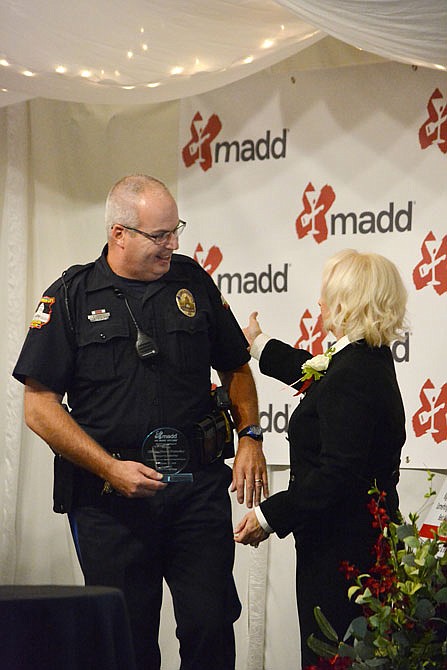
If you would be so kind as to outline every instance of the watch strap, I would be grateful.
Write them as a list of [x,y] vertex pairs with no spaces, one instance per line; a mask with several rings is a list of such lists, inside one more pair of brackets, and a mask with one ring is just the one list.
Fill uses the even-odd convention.
[[263,434],[262,430],[260,426],[255,424],[251,424],[242,429],[238,433],[238,437],[239,439],[245,436],[248,436],[257,441],[263,441]]

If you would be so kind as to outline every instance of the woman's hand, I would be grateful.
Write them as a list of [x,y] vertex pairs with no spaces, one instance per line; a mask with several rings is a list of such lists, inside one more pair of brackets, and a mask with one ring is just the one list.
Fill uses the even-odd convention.
[[256,338],[262,331],[260,326],[257,320],[258,312],[252,312],[249,317],[249,322],[247,326],[243,330],[245,336],[251,347],[253,342]]
[[249,544],[252,546],[257,547],[259,543],[267,539],[270,535],[265,531],[263,530],[259,523],[255,512],[252,510],[245,515],[245,516],[239,523],[234,530],[234,541],[245,545]]

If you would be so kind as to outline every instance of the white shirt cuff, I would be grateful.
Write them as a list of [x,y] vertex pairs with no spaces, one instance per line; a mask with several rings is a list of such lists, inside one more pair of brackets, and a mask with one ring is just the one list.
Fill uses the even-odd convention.
[[255,338],[250,348],[250,352],[251,356],[257,360],[259,360],[261,356],[263,350],[268,341],[273,338],[268,335],[262,332]]
[[272,528],[270,527],[263,514],[259,506],[255,506],[254,509],[257,519],[261,527],[265,532],[270,534],[274,532]]

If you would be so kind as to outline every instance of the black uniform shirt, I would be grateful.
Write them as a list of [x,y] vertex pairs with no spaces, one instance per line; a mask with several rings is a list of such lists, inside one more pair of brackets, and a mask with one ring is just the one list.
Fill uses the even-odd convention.
[[[109,451],[138,448],[147,434],[156,427],[169,426],[186,429],[210,410],[210,367],[222,371],[234,370],[249,361],[247,342],[233,315],[210,276],[194,260],[179,254],[173,254],[169,272],[158,280],[144,284],[123,279],[113,273],[106,262],[107,246],[99,260],[85,266],[73,266],[48,289],[36,312],[13,374],[20,382],[29,376],[61,395],[65,394],[73,417],[83,429]],[[159,348],[159,354],[151,360],[140,360],[135,349],[136,327],[124,300],[124,295],[140,329],[152,337]]]

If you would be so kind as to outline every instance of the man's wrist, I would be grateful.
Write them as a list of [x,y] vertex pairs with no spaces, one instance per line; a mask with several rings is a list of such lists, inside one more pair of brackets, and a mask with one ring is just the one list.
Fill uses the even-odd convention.
[[261,443],[263,439],[263,434],[262,429],[259,424],[251,424],[238,431],[238,438],[240,439],[245,436],[247,436]]

